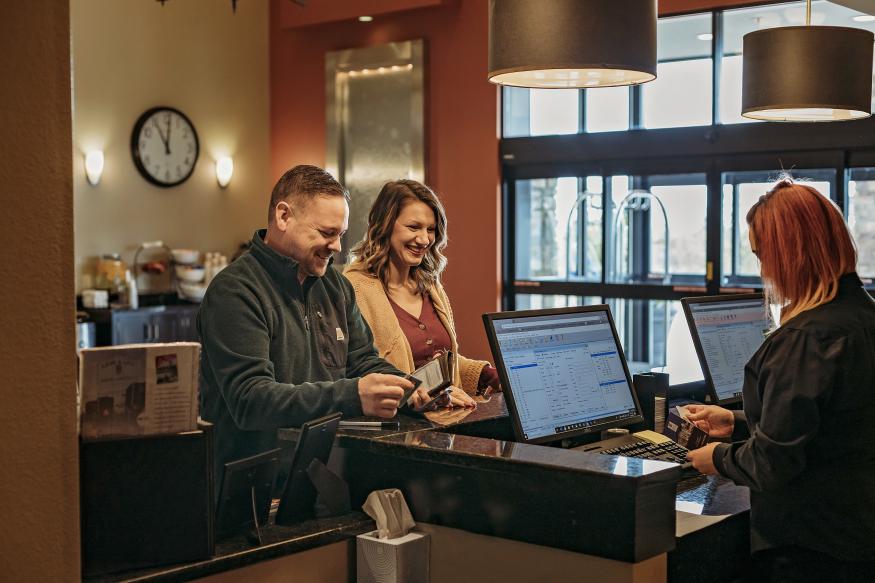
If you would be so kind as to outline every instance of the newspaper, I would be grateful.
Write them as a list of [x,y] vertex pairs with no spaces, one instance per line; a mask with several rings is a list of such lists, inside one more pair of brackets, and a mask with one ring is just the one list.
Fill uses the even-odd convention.
[[138,436],[196,430],[200,344],[193,342],[163,344],[136,344],[83,349],[80,353],[80,426],[83,439],[91,439],[113,436]]

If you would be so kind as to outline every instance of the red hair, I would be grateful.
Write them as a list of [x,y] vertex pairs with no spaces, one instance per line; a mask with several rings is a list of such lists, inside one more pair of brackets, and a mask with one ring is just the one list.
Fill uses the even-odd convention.
[[761,264],[761,271],[768,301],[782,306],[781,319],[782,323],[805,311],[833,300],[838,290],[838,280],[842,275],[856,270],[857,255],[855,246],[840,210],[833,202],[813,188],[783,178],[752,206],[746,217]]

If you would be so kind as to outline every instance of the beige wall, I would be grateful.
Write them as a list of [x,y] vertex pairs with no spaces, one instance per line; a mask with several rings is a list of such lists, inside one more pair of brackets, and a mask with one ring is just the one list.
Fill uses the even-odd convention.
[[73,198],[71,150],[69,0],[39,0],[4,3],[0,23],[0,174],[0,299],[3,332],[0,336],[0,550],[0,581],[70,581],[79,578],[78,478],[74,379],[75,375],[73,313]]
[[[259,227],[264,226],[270,187],[268,68],[268,0],[242,0],[234,14],[228,0],[189,0],[168,2],[163,6],[155,1],[127,0],[71,0],[74,107],[73,132],[73,174],[77,289],[89,286],[94,257],[102,253],[119,252],[128,264],[141,241],[161,239],[172,247],[184,247],[230,254]],[[140,176],[131,160],[130,135],[140,113],[158,104],[178,108],[192,120],[200,140],[200,156],[192,176],[184,184],[167,189],[153,186]],[[94,188],[85,180],[83,156],[89,149],[103,149],[106,165],[101,183]],[[228,188],[220,189],[215,180],[215,158],[226,154],[234,158],[234,176]]]

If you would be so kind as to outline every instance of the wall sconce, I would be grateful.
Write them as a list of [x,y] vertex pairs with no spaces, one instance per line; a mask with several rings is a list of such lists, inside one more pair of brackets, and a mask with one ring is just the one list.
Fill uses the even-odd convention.
[[88,182],[93,186],[96,186],[100,181],[104,167],[104,153],[100,150],[94,150],[87,152],[85,158],[85,171]]
[[226,156],[219,158],[216,162],[216,178],[218,183],[221,188],[225,188],[229,184],[233,174],[233,161],[231,157]]

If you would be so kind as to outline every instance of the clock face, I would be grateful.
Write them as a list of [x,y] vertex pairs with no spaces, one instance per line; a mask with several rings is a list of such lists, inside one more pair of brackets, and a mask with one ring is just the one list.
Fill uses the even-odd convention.
[[191,122],[182,112],[170,107],[155,107],[142,114],[138,119],[132,132],[131,145],[134,162],[139,172],[151,183],[161,187],[170,187],[180,184],[189,178],[193,171],[199,154],[199,144],[196,132]]

